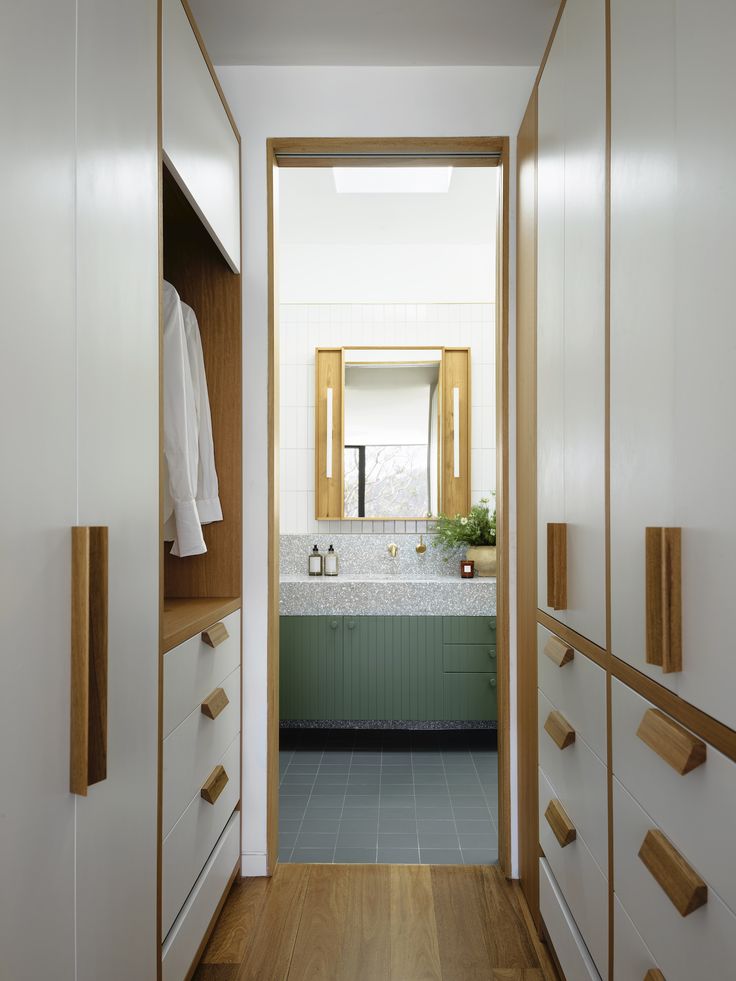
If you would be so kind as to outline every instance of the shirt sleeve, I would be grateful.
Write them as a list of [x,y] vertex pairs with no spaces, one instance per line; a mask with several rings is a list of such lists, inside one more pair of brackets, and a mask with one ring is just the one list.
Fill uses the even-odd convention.
[[223,516],[219,496],[219,486],[215,463],[214,446],[208,390],[200,332],[195,313],[188,305],[182,304],[185,332],[191,372],[198,425],[198,461],[196,495],[196,505],[201,523],[205,524],[221,520]]
[[173,521],[175,532],[171,554],[182,557],[204,553],[206,549],[195,500],[198,465],[198,444],[195,403],[180,299],[175,289],[170,284],[164,283],[163,377],[164,401],[164,455],[168,477],[168,490],[173,509]]

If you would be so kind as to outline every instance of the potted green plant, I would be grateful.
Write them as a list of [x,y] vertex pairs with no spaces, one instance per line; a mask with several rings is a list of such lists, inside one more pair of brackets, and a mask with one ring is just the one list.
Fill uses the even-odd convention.
[[472,507],[467,516],[456,515],[455,518],[440,514],[436,520],[433,544],[449,552],[464,546],[466,559],[473,561],[477,575],[484,577],[495,576],[497,571],[496,540],[496,509],[490,510],[490,498],[484,498]]

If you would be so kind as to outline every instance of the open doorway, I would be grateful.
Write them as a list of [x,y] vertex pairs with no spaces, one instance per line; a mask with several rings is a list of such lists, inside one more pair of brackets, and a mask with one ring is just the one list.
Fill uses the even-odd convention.
[[[270,326],[269,787],[269,871],[280,861],[442,862],[484,864],[496,861],[508,872],[508,653],[506,493],[507,455],[507,140],[274,140],[269,143]],[[436,549],[437,518],[491,514],[496,507],[497,576],[460,579],[465,548]]]

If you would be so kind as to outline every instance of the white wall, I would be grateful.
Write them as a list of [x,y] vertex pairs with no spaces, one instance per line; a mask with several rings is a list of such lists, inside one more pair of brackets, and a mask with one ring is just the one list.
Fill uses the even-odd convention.
[[[244,327],[244,645],[244,780],[248,789],[243,802],[243,873],[262,874],[265,870],[266,833],[267,625],[268,596],[264,562],[267,551],[267,354],[268,348],[266,144],[267,137],[326,136],[512,136],[510,232],[511,286],[510,323],[514,323],[515,138],[536,74],[536,67],[481,67],[375,68],[230,66],[217,69],[243,139],[244,259],[243,271]],[[512,732],[514,727],[515,671],[512,662]],[[512,794],[515,799],[516,762],[512,757]]]
[[[495,305],[490,303],[442,304],[407,303],[401,304],[281,304],[280,329],[281,355],[280,418],[280,528],[282,534],[387,533],[415,533],[417,522],[393,521],[317,521],[315,517],[315,467],[314,463],[315,411],[314,383],[316,347],[406,345],[470,347],[471,354],[471,502],[489,497],[496,486],[496,466]],[[426,532],[426,522],[420,521],[418,531]]]

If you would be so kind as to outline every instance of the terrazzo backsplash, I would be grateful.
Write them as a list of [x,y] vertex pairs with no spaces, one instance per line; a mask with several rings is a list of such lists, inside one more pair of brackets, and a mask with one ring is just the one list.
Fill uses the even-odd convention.
[[[282,576],[306,575],[308,554],[316,543],[323,554],[332,544],[338,555],[339,573],[346,576],[373,576],[396,575],[405,578],[416,578],[442,576],[459,578],[459,562],[464,554],[464,548],[447,553],[431,544],[431,535],[424,533],[423,537],[428,549],[422,554],[415,552],[421,536],[413,530],[385,534],[365,533],[361,534],[315,533],[304,535],[283,534],[280,538],[280,572]],[[392,542],[399,547],[395,560],[388,554],[388,547]]]

